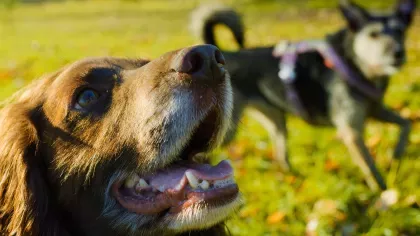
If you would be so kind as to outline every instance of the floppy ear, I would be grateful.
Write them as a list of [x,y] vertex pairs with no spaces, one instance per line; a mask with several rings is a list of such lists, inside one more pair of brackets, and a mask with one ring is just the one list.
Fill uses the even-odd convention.
[[415,11],[416,7],[416,0],[398,0],[396,7],[396,14],[407,26],[410,25],[414,16]]
[[352,31],[356,31],[362,28],[364,24],[366,24],[370,17],[369,13],[363,8],[359,6],[350,0],[340,0],[339,4],[339,8],[343,15],[346,20],[349,27]]
[[68,235],[60,226],[58,214],[53,213],[58,210],[53,205],[55,199],[51,197],[51,191],[46,180],[47,168],[43,159],[40,155],[39,149],[39,132],[35,120],[39,110],[35,107],[28,107],[28,103],[18,102],[7,106],[0,110],[0,223],[0,234],[9,235]]

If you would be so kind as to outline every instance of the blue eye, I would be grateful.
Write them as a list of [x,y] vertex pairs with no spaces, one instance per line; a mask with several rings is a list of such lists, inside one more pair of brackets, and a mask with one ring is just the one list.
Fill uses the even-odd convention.
[[78,109],[87,108],[92,105],[98,100],[99,96],[97,92],[93,90],[89,89],[86,89],[79,94],[77,98],[77,102],[75,106]]

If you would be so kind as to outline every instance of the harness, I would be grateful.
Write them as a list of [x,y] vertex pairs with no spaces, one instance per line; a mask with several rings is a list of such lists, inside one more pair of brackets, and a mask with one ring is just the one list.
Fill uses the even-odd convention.
[[277,44],[273,51],[273,55],[276,57],[282,57],[279,64],[279,71],[278,75],[285,86],[286,92],[286,98],[293,106],[292,110],[295,114],[300,116],[308,122],[313,124],[313,119],[305,108],[297,92],[295,85],[296,75],[295,70],[297,58],[299,54],[312,51],[317,51],[324,58],[326,66],[336,71],[342,76],[339,76],[351,86],[355,88],[364,95],[376,101],[381,101],[383,92],[377,88],[368,81],[362,78],[352,71],[341,58],[327,42],[319,40],[315,40],[313,41],[302,41],[295,43],[290,43],[287,41],[283,41]]

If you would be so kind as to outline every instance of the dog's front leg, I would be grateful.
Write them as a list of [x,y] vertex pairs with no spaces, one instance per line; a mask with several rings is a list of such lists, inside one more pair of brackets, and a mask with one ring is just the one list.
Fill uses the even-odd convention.
[[261,124],[266,130],[269,134],[272,142],[273,148],[273,152],[274,158],[279,162],[280,166],[284,172],[290,172],[292,169],[289,162],[288,155],[286,137],[287,139],[287,134],[285,112],[279,108],[272,105],[262,100],[255,100],[250,102],[250,106],[248,107],[247,112],[250,116]]
[[375,164],[373,159],[370,154],[364,142],[361,131],[349,126],[348,124],[336,124],[338,129],[339,134],[342,139],[347,147],[354,162],[360,167],[363,172],[365,176],[366,181],[369,186],[373,191],[377,191],[378,187],[383,190],[387,188],[385,183]]
[[381,105],[374,109],[372,114],[373,118],[377,119],[377,120],[389,123],[396,124],[400,126],[400,131],[399,140],[394,151],[394,158],[398,158],[402,156],[404,152],[409,140],[409,136],[411,129],[411,123],[409,120],[402,117],[391,109],[387,108],[381,104]]

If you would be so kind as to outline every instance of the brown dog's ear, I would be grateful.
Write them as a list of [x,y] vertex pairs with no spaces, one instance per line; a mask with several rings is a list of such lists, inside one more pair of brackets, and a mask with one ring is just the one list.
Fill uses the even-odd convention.
[[[17,102],[6,106],[0,110],[0,224],[0,235],[67,235],[60,226],[58,214],[55,215],[54,198],[51,198],[51,191],[46,180],[47,170],[45,163],[38,150],[40,140],[38,134],[40,133],[34,120],[37,115],[38,111],[37,107],[28,106],[27,102],[22,102],[22,96],[30,96],[31,91],[23,92]],[[33,105],[37,103],[32,100],[29,104]],[[43,92],[34,90],[32,92],[42,93]],[[34,98],[40,98],[37,94]]]

